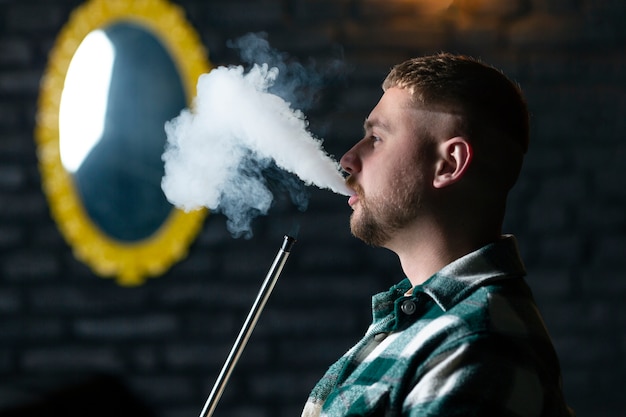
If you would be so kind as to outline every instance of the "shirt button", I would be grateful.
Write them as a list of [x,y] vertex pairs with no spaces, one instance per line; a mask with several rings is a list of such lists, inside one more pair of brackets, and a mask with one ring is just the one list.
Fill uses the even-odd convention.
[[378,334],[374,335],[374,341],[379,343],[385,339],[387,337],[388,333],[384,332],[380,332],[382,333],[376,333]]
[[412,315],[416,310],[416,303],[412,300],[406,300],[402,302],[400,307],[402,312],[406,314],[407,315]]

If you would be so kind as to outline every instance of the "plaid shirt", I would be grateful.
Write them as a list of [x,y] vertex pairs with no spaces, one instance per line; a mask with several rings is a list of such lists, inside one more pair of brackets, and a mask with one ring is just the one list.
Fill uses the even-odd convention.
[[373,322],[362,340],[333,365],[313,390],[302,413],[303,417],[326,416],[494,416],[511,417],[534,416],[551,417],[574,416],[563,399],[558,359],[529,289],[522,278],[525,274],[514,236],[507,236],[496,242],[488,245],[449,264],[424,283],[413,288],[407,278],[386,292],[373,296]]

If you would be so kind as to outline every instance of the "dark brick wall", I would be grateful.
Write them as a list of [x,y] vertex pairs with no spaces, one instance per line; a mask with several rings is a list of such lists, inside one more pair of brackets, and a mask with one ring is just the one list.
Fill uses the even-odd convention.
[[[294,219],[302,225],[298,243],[221,401],[216,415],[297,416],[310,388],[328,365],[358,338],[369,321],[370,293],[385,289],[401,276],[394,255],[366,247],[351,237],[347,225],[349,210],[343,197],[312,189],[309,209],[302,214],[280,200],[267,217],[254,221],[254,237],[248,241],[230,238],[221,215],[210,215],[188,258],[163,275],[135,288],[121,288],[110,280],[98,278],[75,259],[51,219],[40,186],[33,133],[39,82],[54,40],[78,0],[0,0],[0,405],[38,401],[44,394],[100,374],[113,376],[160,417],[197,416],[276,252]],[[180,0],[216,65],[237,63],[237,56],[225,43],[249,32],[266,31],[272,46],[304,61],[310,57],[322,63],[340,56],[345,64],[345,77],[322,91],[320,102],[309,113],[312,131],[324,137],[327,150],[338,157],[360,136],[362,120],[380,95],[379,84],[390,66],[410,56],[446,50],[476,55],[503,69],[524,87],[532,114],[532,144],[522,176],[510,199],[505,231],[518,235],[536,296],[561,358],[567,398],[581,416],[624,416],[623,376],[626,371],[626,219],[625,130],[626,118],[626,3],[621,0],[512,0],[455,1],[460,6],[430,17],[417,0],[264,0],[260,1]]]

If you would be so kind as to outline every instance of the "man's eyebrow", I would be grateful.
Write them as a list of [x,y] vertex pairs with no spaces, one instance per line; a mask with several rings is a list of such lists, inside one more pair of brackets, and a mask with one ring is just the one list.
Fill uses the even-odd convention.
[[363,128],[365,132],[371,131],[373,127],[377,127],[385,131],[389,132],[390,130],[389,126],[385,123],[379,120],[375,119],[373,120],[366,118],[364,122]]

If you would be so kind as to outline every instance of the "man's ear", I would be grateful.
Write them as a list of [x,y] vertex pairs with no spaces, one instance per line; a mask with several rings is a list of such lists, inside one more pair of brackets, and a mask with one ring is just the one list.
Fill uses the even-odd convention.
[[455,183],[461,179],[468,169],[473,157],[473,151],[471,146],[465,138],[461,137],[453,137],[438,145],[438,159],[436,165],[435,175],[433,179],[433,186],[436,188],[443,188]]

